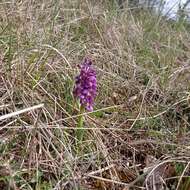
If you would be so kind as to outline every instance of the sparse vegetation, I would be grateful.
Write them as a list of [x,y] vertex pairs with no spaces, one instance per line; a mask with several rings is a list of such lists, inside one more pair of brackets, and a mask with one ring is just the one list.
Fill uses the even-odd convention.
[[[154,189],[188,190],[190,186],[190,171],[189,167],[190,159],[190,108],[189,104],[190,78],[189,68],[190,54],[190,43],[189,24],[182,20],[175,22],[166,19],[142,9],[130,9],[125,2],[121,9],[115,1],[76,0],[16,1],[1,0],[0,5],[0,124],[0,189],[5,190],[76,190],[99,189],[105,190]],[[85,132],[79,150],[76,145],[76,134],[78,118],[80,115],[72,94],[75,76],[78,72],[77,65],[87,56],[92,60],[97,73],[98,93],[93,112],[84,112],[85,122],[83,128]]]

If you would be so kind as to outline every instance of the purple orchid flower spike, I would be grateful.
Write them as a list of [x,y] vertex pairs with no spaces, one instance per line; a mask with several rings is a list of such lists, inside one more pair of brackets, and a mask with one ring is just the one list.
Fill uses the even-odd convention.
[[80,74],[76,77],[74,90],[73,91],[74,97],[79,99],[82,106],[86,108],[87,111],[91,111],[93,110],[94,100],[96,96],[97,92],[97,84],[96,73],[93,67],[92,66],[92,62],[90,59],[86,58],[85,58],[84,62],[79,66],[80,68]]

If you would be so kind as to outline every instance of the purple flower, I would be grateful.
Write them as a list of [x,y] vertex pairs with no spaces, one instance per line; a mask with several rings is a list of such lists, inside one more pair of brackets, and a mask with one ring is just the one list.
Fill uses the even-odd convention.
[[92,67],[92,62],[91,60],[86,58],[82,64],[80,66],[80,74],[76,77],[74,90],[73,91],[74,97],[79,99],[80,100],[80,104],[85,107],[88,111],[92,111],[93,109],[94,100],[96,96],[97,92],[97,86],[96,73],[94,69]]

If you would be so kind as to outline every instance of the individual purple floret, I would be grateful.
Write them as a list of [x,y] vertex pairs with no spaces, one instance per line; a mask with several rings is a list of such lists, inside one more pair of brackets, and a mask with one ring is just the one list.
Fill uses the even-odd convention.
[[97,86],[96,73],[94,69],[92,67],[92,62],[91,60],[86,58],[82,64],[80,66],[80,74],[76,77],[74,90],[73,93],[75,97],[75,98],[79,98],[80,102],[81,105],[85,107],[88,111],[92,111],[93,109],[94,100],[96,96],[97,90]]

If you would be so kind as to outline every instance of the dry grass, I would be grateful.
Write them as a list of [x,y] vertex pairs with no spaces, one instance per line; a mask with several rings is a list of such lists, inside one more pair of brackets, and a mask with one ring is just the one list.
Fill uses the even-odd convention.
[[[189,78],[190,44],[189,25],[181,21],[174,23],[142,10],[132,11],[126,5],[122,11],[115,4],[108,1],[73,0],[13,1],[2,0],[0,6],[0,112],[0,189],[28,190],[99,189],[113,189],[117,190],[140,189],[171,189],[186,190],[190,188],[190,172],[189,165],[190,159],[189,146],[190,127],[189,90],[190,85]],[[78,71],[76,65],[80,63],[85,56],[89,56],[93,61],[98,73],[98,95],[94,112],[84,114],[86,135],[80,147],[80,152],[77,152],[75,133],[77,120],[79,115],[72,96],[73,80]]]

